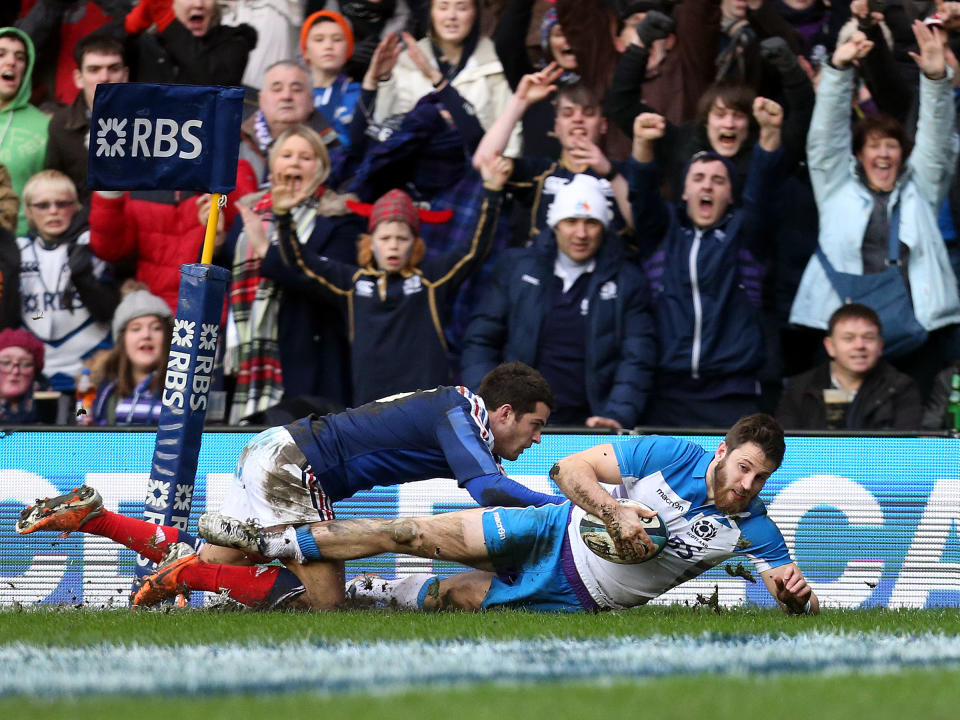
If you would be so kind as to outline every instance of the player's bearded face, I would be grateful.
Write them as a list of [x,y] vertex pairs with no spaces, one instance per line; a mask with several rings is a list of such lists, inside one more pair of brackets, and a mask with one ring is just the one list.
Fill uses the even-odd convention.
[[733,514],[743,511],[754,497],[762,490],[766,480],[774,469],[758,446],[752,443],[748,443],[731,451],[727,450],[715,466],[712,481],[713,501],[718,510],[726,514]]

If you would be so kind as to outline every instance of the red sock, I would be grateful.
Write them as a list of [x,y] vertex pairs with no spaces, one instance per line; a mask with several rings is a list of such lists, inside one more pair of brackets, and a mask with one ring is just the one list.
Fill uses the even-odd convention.
[[255,607],[263,605],[269,605],[271,600],[277,600],[278,591],[286,591],[298,586],[302,587],[294,574],[285,568],[274,566],[241,566],[225,565],[196,562],[185,567],[180,573],[177,580],[185,584],[192,590],[200,590],[218,593],[227,590],[231,598],[245,605]]
[[102,515],[86,521],[81,527],[81,532],[104,536],[122,544],[154,562],[160,562],[169,545],[181,541],[181,534],[178,529],[164,526],[105,510]]

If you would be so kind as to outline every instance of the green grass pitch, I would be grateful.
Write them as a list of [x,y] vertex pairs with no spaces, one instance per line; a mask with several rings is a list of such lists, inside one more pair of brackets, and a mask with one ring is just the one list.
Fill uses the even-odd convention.
[[[608,676],[588,682],[572,681],[453,685],[386,692],[376,687],[343,693],[303,692],[105,695],[54,699],[14,693],[0,698],[0,718],[130,718],[137,720],[192,718],[241,720],[254,717],[291,718],[480,718],[634,718],[721,720],[726,718],[809,717],[825,720],[835,718],[953,720],[960,717],[960,665],[894,668],[880,672],[731,674],[724,672],[656,678],[630,678],[610,667]],[[932,634],[960,638],[960,609],[826,611],[818,617],[787,617],[774,610],[735,607],[718,614],[706,607],[652,607],[593,615],[556,615],[501,611],[476,614],[343,611],[311,614],[162,609],[147,611],[74,609],[70,607],[10,608],[0,610],[0,646],[25,645],[38,654],[53,648],[84,648],[104,644],[167,647],[237,644],[252,648],[290,643],[310,643],[322,646],[346,642],[365,644],[415,641],[465,643],[519,640],[534,642],[561,639],[573,641],[657,637],[768,638],[769,643],[784,643],[831,633],[894,636],[905,639]],[[255,679],[259,668],[239,665],[235,673]],[[421,658],[409,656],[411,667]]]

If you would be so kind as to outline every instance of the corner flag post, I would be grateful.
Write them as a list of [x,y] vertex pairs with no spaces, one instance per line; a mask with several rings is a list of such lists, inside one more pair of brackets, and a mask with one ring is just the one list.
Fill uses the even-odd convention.
[[[230,271],[212,265],[220,207],[236,184],[243,91],[236,87],[120,83],[98,85],[91,116],[88,186],[95,190],[189,190],[213,194],[199,263],[183,264],[173,333],[164,379],[161,411],[144,505],[144,519],[185,530],[189,519],[202,436],[218,346],[221,336],[221,322]],[[136,571],[139,578],[148,575],[153,565],[148,558],[138,556]]]
[[210,209],[206,227],[201,260],[201,264],[208,265],[212,263],[215,248],[215,244],[219,219],[219,206],[222,200],[225,204],[225,195],[214,191],[211,198]]

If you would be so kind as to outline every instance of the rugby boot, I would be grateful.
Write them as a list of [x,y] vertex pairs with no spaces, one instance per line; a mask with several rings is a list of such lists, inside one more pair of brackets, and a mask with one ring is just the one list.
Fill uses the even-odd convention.
[[257,554],[264,554],[266,534],[261,526],[254,520],[243,521],[218,513],[205,513],[198,519],[198,535],[214,545],[238,549],[248,553]]
[[85,484],[62,495],[42,500],[38,499],[36,504],[24,509],[15,525],[16,533],[27,534],[38,531],[47,531],[60,532],[63,538],[77,530],[89,519],[103,514],[103,502],[98,490]]
[[144,577],[140,586],[134,595],[131,604],[135,607],[147,607],[155,605],[169,598],[189,592],[190,588],[179,581],[179,576],[183,569],[200,561],[193,547],[186,543],[179,542],[170,546],[163,558],[152,575]]

